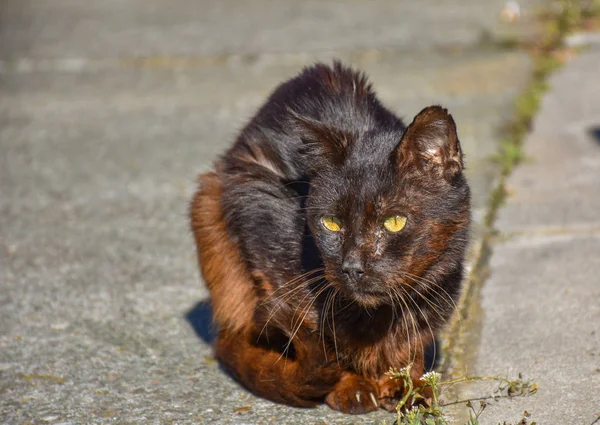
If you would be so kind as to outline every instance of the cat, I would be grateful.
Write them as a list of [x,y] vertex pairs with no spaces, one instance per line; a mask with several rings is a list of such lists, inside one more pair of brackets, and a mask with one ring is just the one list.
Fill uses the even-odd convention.
[[424,350],[454,311],[460,291],[470,218],[470,190],[463,172],[463,157],[454,120],[447,110],[437,105],[423,109],[408,127],[380,103],[365,75],[339,63],[308,66],[297,76],[279,86],[241,132],[233,146],[215,164],[214,171],[202,175],[189,212],[202,276],[210,291],[217,336],[214,350],[219,360],[239,382],[260,397],[295,406],[310,407],[322,402],[337,410],[355,415],[382,408],[393,411],[406,389],[385,372],[412,364],[411,375],[417,386],[424,371]]

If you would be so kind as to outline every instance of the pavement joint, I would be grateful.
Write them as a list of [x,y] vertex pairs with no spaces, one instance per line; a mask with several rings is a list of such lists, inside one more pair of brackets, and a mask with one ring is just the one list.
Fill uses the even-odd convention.
[[[416,53],[410,49],[396,49],[388,47],[380,47],[375,49],[329,50],[297,52],[251,53],[210,54],[194,56],[190,55],[167,55],[137,56],[133,55],[117,57],[100,58],[82,57],[66,57],[52,58],[22,57],[10,59],[0,59],[0,74],[26,74],[36,72],[49,72],[53,71],[73,73],[124,68],[168,70],[194,69],[212,67],[229,67],[252,66],[262,63],[275,63],[282,65],[306,64],[308,58],[331,57],[345,57],[352,61],[366,61],[375,62],[388,55],[408,55]],[[479,52],[495,52],[518,51],[518,49],[489,43],[469,46],[457,45],[438,46],[427,49],[430,54],[436,54],[452,56],[467,55]],[[424,49],[419,49],[420,54],[424,53]]]

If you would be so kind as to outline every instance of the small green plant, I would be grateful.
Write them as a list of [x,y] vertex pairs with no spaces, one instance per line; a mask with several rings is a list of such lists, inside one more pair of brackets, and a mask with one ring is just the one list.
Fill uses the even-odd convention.
[[[404,384],[405,392],[397,407],[397,425],[450,425],[444,411],[444,407],[457,404],[465,404],[469,409],[469,419],[466,425],[478,425],[480,416],[487,405],[486,400],[496,400],[500,398],[508,398],[531,395],[537,392],[537,384],[530,380],[524,380],[520,374],[517,379],[510,379],[499,377],[477,376],[460,378],[443,382],[439,373],[430,371],[421,377],[422,385],[415,387],[410,373],[411,365],[399,370],[391,369],[387,374],[393,379],[401,380]],[[456,400],[442,403],[443,392],[451,387],[459,384],[476,382],[477,381],[492,381],[498,383],[497,388],[490,394],[486,396],[461,400]],[[431,392],[431,398],[425,399],[422,395],[425,389]],[[474,408],[473,401],[479,401],[479,409]],[[409,410],[407,406],[412,406]]]

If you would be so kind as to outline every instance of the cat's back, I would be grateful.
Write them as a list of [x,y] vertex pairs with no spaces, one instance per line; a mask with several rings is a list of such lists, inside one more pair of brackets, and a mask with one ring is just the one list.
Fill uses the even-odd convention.
[[332,66],[320,63],[304,69],[300,74],[278,86],[253,118],[241,132],[235,143],[225,156],[226,167],[235,173],[252,164],[263,167],[282,178],[288,180],[298,179],[307,174],[303,134],[297,118],[301,117],[315,121],[338,131],[353,134],[365,133],[374,129],[395,131],[403,128],[402,122],[379,102],[366,76],[338,62],[334,62]]

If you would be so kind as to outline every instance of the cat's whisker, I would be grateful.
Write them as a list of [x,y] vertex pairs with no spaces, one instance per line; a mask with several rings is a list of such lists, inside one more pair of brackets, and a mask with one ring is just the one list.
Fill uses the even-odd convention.
[[[300,317],[305,310],[304,306],[305,306],[304,302],[309,296],[313,296],[308,302],[307,306],[311,306],[316,300],[319,295],[328,287],[328,283],[323,275],[318,278],[314,278],[318,283],[316,284],[314,289],[317,290],[316,296],[311,289],[307,292],[298,303],[298,304],[295,308],[293,315],[293,321],[290,323],[293,330],[300,321]],[[301,309],[300,315],[295,314]],[[321,285],[325,284],[325,286]]]
[[[408,272],[403,272],[404,276],[410,277],[421,283],[422,286],[424,283],[430,285],[429,287],[441,298],[447,301],[450,307],[452,307],[454,311],[458,311],[458,308],[453,298],[441,285],[436,282],[432,280],[421,277]],[[444,292],[445,296],[436,291],[435,288],[439,288],[440,290]]]
[[[296,287],[291,289],[277,297],[279,303],[269,311],[269,315],[258,337],[259,339],[267,327],[270,321],[279,310],[286,304],[287,300],[293,296],[296,293],[307,286],[324,278],[324,275],[320,275],[312,278],[302,283]],[[311,292],[309,291],[302,300],[304,300]]]
[[[337,302],[336,297],[340,292],[339,288],[334,288],[331,293],[331,297],[324,311],[323,318],[323,340],[325,343],[325,330],[326,332],[325,326],[326,322],[329,326],[329,329],[333,332],[334,344],[334,348],[336,344],[335,337],[334,328],[332,325],[331,319],[335,313],[334,312],[335,306]],[[347,306],[342,309],[343,310],[338,310],[338,314],[339,313],[347,308]],[[327,315],[329,310],[331,310],[331,316]],[[337,350],[336,355],[337,357]]]
[[284,348],[282,353],[277,361],[278,361],[285,355],[286,355],[292,343],[294,338],[301,327],[309,312],[311,308],[315,302],[322,293],[324,291],[331,285],[328,281],[324,280],[325,286],[318,291],[314,296],[312,300],[310,301],[305,309],[303,309],[294,325],[295,328],[287,343]]
[[394,300],[392,296],[391,291],[390,289],[386,287],[386,292],[390,299],[391,303],[390,305],[392,309],[392,317],[388,331],[389,332],[391,332],[396,321],[396,312]]
[[[320,326],[321,335],[323,342],[323,350],[327,355],[327,349],[325,345],[325,322],[329,320],[327,313],[331,307],[333,310],[333,303],[338,290],[334,288],[327,296],[324,307],[320,318],[321,322],[321,328]],[[333,287],[333,285],[330,286]]]
[[[406,288],[401,287],[405,295],[406,296],[402,296],[402,297],[409,312],[412,326],[415,337],[418,337],[420,328],[418,325],[418,321],[415,317],[415,311],[410,307],[406,301],[406,297],[414,303],[410,295],[405,289]],[[414,346],[415,350],[410,354],[412,355],[411,362],[414,363],[417,355],[420,351],[417,349],[420,347]],[[417,343],[421,346],[421,351],[423,350],[423,346],[422,342],[420,338],[416,338],[415,341]]]
[[[296,313],[299,307],[303,305],[304,301],[305,300],[310,296],[312,292],[309,290],[300,301],[294,312],[295,313]],[[317,285],[317,289],[322,283],[326,281],[322,275],[321,277],[313,278],[310,283],[318,282]],[[286,300],[290,298],[293,294],[289,294],[292,292],[298,292],[295,290],[291,290],[288,294],[284,295],[286,298]],[[298,322],[298,318],[295,318],[292,324],[292,329],[295,328],[295,327]],[[315,298],[311,301],[314,302]]]
[[296,287],[290,288],[282,288],[287,291],[280,294],[273,298],[275,298],[281,301],[285,301],[290,298],[290,296],[302,289],[306,289],[310,285],[324,278],[324,274],[319,274],[321,275],[314,276],[305,281],[298,283]]
[[[335,320],[335,316],[334,311],[335,305],[333,301],[332,303],[331,314],[332,322],[332,326],[333,338],[336,361],[339,366],[339,354],[338,350],[336,333]],[[336,287],[333,298],[334,297],[335,299],[335,295],[340,291]]]
[[[430,332],[431,338],[432,336],[432,341],[435,341],[435,336],[431,326],[429,322],[429,320],[426,315],[415,300],[407,293],[407,296],[409,299],[414,305],[419,312],[421,317],[425,322]],[[423,346],[422,339],[421,341],[421,346]],[[434,357],[435,357],[436,352],[434,351]],[[436,349],[434,343],[434,350],[435,350]],[[421,348],[424,349],[424,347]]]
[[[441,289],[445,294],[441,294],[436,288],[436,286],[430,286],[431,282],[426,282],[414,280],[417,283],[425,290],[425,293],[433,292],[438,298],[446,302],[447,305],[454,311],[458,311],[458,308],[453,299],[451,295],[446,292],[441,286],[437,285],[437,288]],[[443,307],[438,304],[438,307]]]
[[324,275],[320,275],[312,278],[295,287],[290,289],[274,298],[275,299],[271,301],[276,301],[277,303],[275,307],[276,311],[283,307],[292,297],[300,292],[305,289],[307,289],[307,293],[305,295],[303,299],[310,294],[311,289],[308,287],[324,278]]
[[412,356],[412,346],[411,335],[408,323],[407,316],[411,319],[412,328],[413,328],[414,335],[418,335],[413,315],[411,310],[404,298],[404,296],[398,290],[403,289],[400,285],[396,287],[392,287],[398,298],[406,308],[406,312],[403,315],[406,327],[406,331],[408,346],[409,357]]
[[[445,322],[447,322],[447,320],[444,316],[443,311],[440,311],[441,307],[443,307],[438,304],[434,303],[428,298],[423,294],[417,290],[413,291],[425,301],[438,316],[439,317]],[[409,276],[405,276],[410,279],[417,284],[422,285],[421,283],[417,281],[413,278]],[[428,288],[421,286],[420,286],[421,288],[426,289]],[[438,295],[441,297],[440,293]]]
[[[271,311],[276,311],[280,309],[291,296],[303,289],[307,288],[311,283],[313,283],[323,276],[316,276],[298,284],[298,285],[291,288],[278,288],[278,292],[281,289],[285,289],[285,291],[279,294],[272,293],[261,302],[257,307],[258,308],[265,306],[268,303],[277,302],[277,304],[273,307]],[[269,318],[273,316],[270,314]]]
[[[408,312],[412,327],[413,334],[415,337],[419,335],[416,324],[415,318],[412,310],[404,298],[408,297],[410,298],[409,294],[403,289],[405,288],[399,287],[407,296],[399,295],[403,302]],[[416,356],[418,352],[418,347],[414,346],[415,350],[412,350],[411,337],[412,336],[409,329],[408,333],[409,343],[409,353],[410,363],[414,363]],[[414,341],[418,343],[418,339]]]
[[317,268],[309,271],[293,278],[287,282],[282,285],[270,294],[266,296],[264,300],[257,306],[261,306],[268,300],[272,297],[279,291],[297,282],[302,279],[311,275],[315,273],[321,272],[326,269],[322,266],[321,268]]
[[[436,299],[444,300],[451,309],[455,312],[459,311],[458,307],[455,302],[453,297],[440,285],[436,282],[432,280],[417,276],[411,273],[405,272],[404,271],[404,275],[409,278],[410,278],[421,287],[425,289],[425,292],[429,292],[430,290],[437,295]],[[456,316],[458,319],[459,326],[462,326],[462,322],[461,315],[457,314]],[[444,319],[445,314],[438,314],[447,324],[447,319]],[[436,290],[438,287],[445,295],[445,296]],[[437,304],[438,307],[442,308],[442,305]],[[421,294],[417,290],[417,293]]]
[[290,289],[274,298],[278,301],[278,304],[269,312],[270,314],[268,321],[272,317],[274,312],[276,312],[295,294],[301,290],[306,288],[309,285],[323,278],[323,276],[317,276],[310,279],[295,287]]
[[[416,283],[421,288],[426,290],[427,293],[430,290],[435,293],[438,297],[442,298],[448,305],[450,307],[454,310],[456,309],[456,305],[455,305],[451,296],[438,284],[432,280],[428,280],[418,276],[408,273],[404,273],[403,276],[409,279],[414,283]],[[436,288],[438,288],[444,292],[444,294],[440,293]]]
[[[408,340],[409,349],[410,351],[410,338],[409,331],[408,322],[406,318],[406,314],[403,308],[403,306],[404,302],[401,300],[401,296],[399,295],[394,291],[393,290],[393,294],[396,299],[400,301],[401,302],[397,305],[400,307],[400,312],[402,316],[403,326],[406,335]],[[400,329],[398,328],[397,327],[396,332]]]
[[[393,310],[393,314],[392,321],[394,325],[395,330],[394,331],[393,339],[395,339],[397,335],[400,330],[400,326],[397,326],[397,321],[398,323],[401,316],[404,321],[404,312],[400,301],[392,288],[386,287],[390,295]],[[400,310],[399,314],[396,309]]]
[[321,311],[320,324],[320,337],[322,340],[324,354],[327,359],[327,351],[325,337],[325,321],[327,316],[327,312],[331,303],[333,298],[334,293],[333,291],[328,294],[325,302]]

